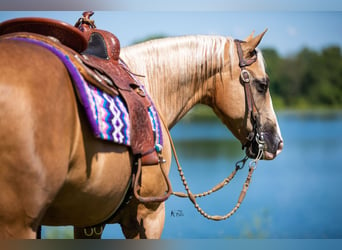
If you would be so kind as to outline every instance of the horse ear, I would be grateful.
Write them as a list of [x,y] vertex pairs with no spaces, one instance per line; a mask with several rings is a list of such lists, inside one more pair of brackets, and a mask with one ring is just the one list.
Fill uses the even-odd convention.
[[269,29],[265,29],[264,32],[263,32],[257,36],[252,39],[249,43],[250,43],[251,47],[254,47],[253,51],[257,46],[258,46],[263,37],[267,31]]
[[248,42],[253,39],[255,31],[254,29],[251,34],[244,40],[247,42]]
[[248,37],[247,36],[246,42],[241,44],[243,51],[246,57],[254,51],[257,46],[258,46],[262,39],[265,33],[266,33],[268,29],[265,29],[265,31],[253,38],[254,32],[253,30],[252,34]]

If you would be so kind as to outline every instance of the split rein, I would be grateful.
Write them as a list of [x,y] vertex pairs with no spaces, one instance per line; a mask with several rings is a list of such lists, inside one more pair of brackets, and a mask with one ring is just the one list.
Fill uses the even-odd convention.
[[222,216],[218,215],[210,215],[205,212],[199,205],[196,200],[196,198],[200,198],[206,196],[208,196],[213,193],[221,189],[231,181],[239,170],[243,169],[248,159],[248,156],[246,156],[235,164],[235,168],[230,175],[221,182],[211,189],[205,192],[194,194],[191,192],[178,159],[174,144],[168,131],[167,131],[170,139],[170,143],[180,176],[184,186],[186,193],[180,192],[172,192],[173,195],[183,198],[188,198],[194,205],[197,211],[204,217],[210,220],[220,221],[225,220],[232,216],[238,209],[243,201],[245,197],[251,181],[252,175],[257,166],[258,161],[262,158],[263,154],[263,147],[259,147],[259,150],[257,158],[253,160],[249,163],[249,172],[245,181],[238,200],[236,205],[231,211],[226,214]]

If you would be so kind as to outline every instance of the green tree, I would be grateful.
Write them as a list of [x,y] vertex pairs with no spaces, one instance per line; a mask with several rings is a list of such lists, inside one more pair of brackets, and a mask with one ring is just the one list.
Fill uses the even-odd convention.
[[[315,108],[319,107],[330,108],[342,108],[342,64],[341,49],[335,46],[331,46],[318,52],[305,48],[294,55],[283,58],[279,56],[274,49],[264,49],[263,52],[267,66],[267,70],[271,80],[270,88],[273,99],[276,100],[275,107],[284,108],[282,107],[295,108]],[[276,105],[280,103],[281,105]]]

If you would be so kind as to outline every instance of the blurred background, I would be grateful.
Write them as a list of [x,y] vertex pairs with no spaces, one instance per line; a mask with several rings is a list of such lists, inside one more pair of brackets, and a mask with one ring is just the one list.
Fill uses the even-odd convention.
[[[341,58],[342,34],[342,11],[285,11],[281,10],[237,11],[121,11],[97,11],[93,17],[98,28],[110,31],[119,38],[122,47],[158,37],[198,34],[221,35],[244,39],[254,30],[259,33],[268,27],[268,31],[260,45],[267,65],[266,69],[271,79],[270,90],[284,141],[284,150],[274,161],[260,162],[252,180],[246,199],[236,214],[227,221],[219,222],[209,221],[199,215],[188,200],[172,197],[166,203],[166,219],[162,239],[215,238],[342,238],[342,201],[340,193],[342,186],[342,169],[340,157],[342,150],[342,62]],[[241,145],[217,119],[210,109],[204,106],[197,106],[179,123],[171,131],[186,177],[193,192],[205,191],[215,185],[230,174],[234,167],[235,162],[244,156]],[[211,214],[224,214],[234,207],[247,173],[247,167],[236,176],[232,183],[216,194],[198,202]],[[0,22],[16,17],[35,16],[59,19],[73,25],[81,15],[82,11],[0,11]],[[71,227],[43,227],[43,238],[69,238],[73,236]],[[170,175],[174,191],[184,190],[175,165],[173,162]],[[107,225],[103,238],[122,238],[123,236],[118,225]]]

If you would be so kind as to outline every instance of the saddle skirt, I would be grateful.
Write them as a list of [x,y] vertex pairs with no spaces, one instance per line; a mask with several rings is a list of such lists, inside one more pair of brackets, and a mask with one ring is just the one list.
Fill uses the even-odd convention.
[[[129,146],[135,156],[141,157],[144,165],[156,164],[159,160],[157,153],[161,151],[163,142],[161,125],[157,111],[151,99],[146,93],[144,87],[134,76],[119,58],[120,44],[116,37],[109,32],[96,29],[94,24],[84,15],[85,19],[80,19],[77,24],[79,30],[84,33],[84,37],[88,42],[88,46],[80,53],[64,44],[74,44],[74,42],[67,42],[63,44],[59,41],[69,41],[66,37],[57,37],[63,32],[55,31],[52,39],[44,28],[44,34],[40,34],[40,28],[44,27],[44,23],[40,23],[35,18],[37,30],[26,32],[25,20],[20,19],[19,25],[15,20],[0,25],[0,34],[2,39],[13,39],[28,42],[46,48],[57,56],[65,65],[74,83],[74,88],[77,94],[78,98],[84,109],[94,134],[98,138]],[[68,28],[67,24],[60,25],[59,21],[49,20],[49,27],[61,28],[64,30]],[[71,33],[75,27],[71,26],[67,33]],[[52,26],[53,22],[58,23]],[[78,30],[76,37],[79,37]]]

